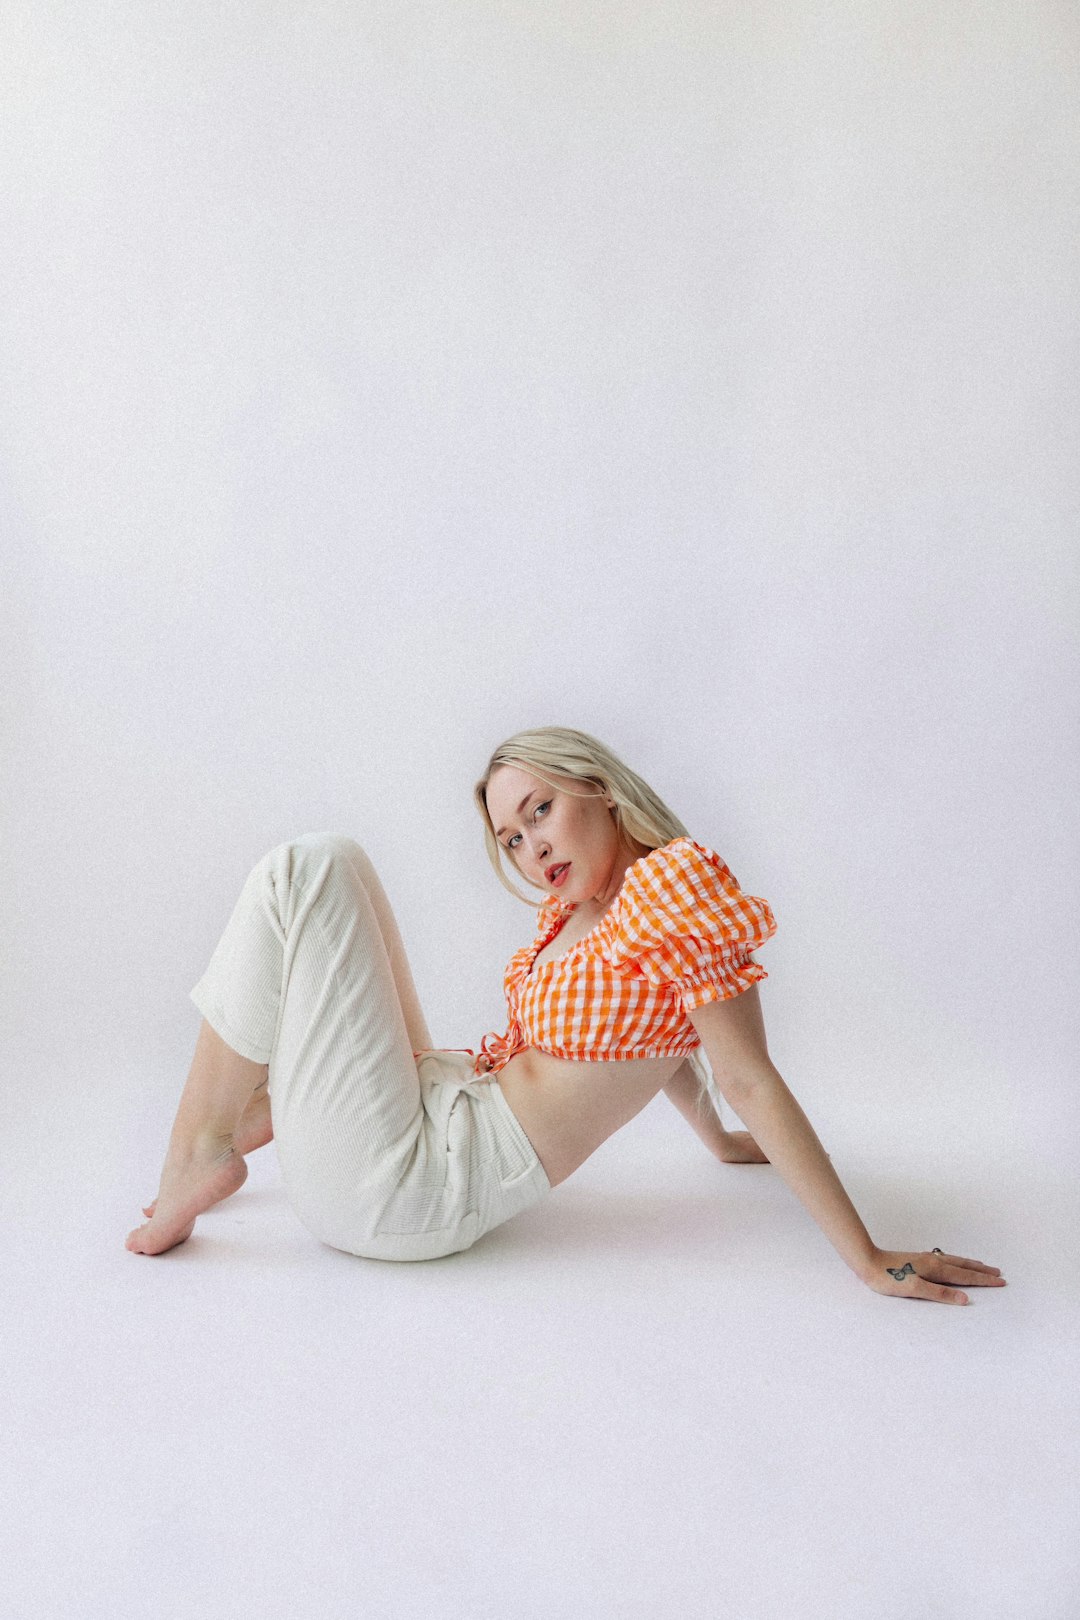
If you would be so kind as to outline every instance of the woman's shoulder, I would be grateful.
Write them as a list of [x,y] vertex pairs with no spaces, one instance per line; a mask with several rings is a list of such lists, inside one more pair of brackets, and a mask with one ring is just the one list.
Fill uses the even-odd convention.
[[659,889],[667,890],[699,879],[722,880],[731,876],[728,866],[714,850],[687,835],[683,835],[642,855],[628,869],[624,886],[630,898],[637,898],[639,893]]
[[716,851],[686,834],[645,854],[630,866],[613,910],[612,924],[635,935],[643,930],[650,934],[692,926],[701,920],[730,919],[755,901],[742,892],[736,876]]
[[729,867],[711,847],[685,835],[643,855],[630,868],[604,935],[609,959],[615,967],[634,966],[648,977],[666,978],[699,974],[714,957],[725,958],[735,948],[744,952],[764,942],[775,930],[775,921],[765,900],[744,894]]
[[[628,866],[621,887],[598,926],[597,933],[613,933],[624,923],[649,911],[667,913],[691,911],[714,902],[721,893],[737,892],[737,885],[728,867],[714,850],[685,834],[664,845],[645,852]],[[537,909],[534,941],[545,942],[577,907],[556,895],[547,895]]]

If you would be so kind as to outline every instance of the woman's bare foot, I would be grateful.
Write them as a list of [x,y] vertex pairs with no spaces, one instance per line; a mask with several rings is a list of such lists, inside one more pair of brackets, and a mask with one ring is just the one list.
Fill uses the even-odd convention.
[[247,1167],[230,1136],[204,1136],[182,1146],[171,1143],[167,1154],[152,1218],[144,1225],[131,1230],[124,1246],[133,1253],[159,1254],[185,1241],[193,1230],[197,1216],[238,1189],[248,1177]]
[[[244,1156],[273,1140],[273,1133],[269,1095],[265,1083],[256,1089],[248,1103],[234,1133],[233,1140],[237,1153]],[[143,1208],[143,1213],[149,1217],[154,1217],[157,1199]],[[227,1197],[240,1186],[246,1178],[242,1178],[236,1185],[220,1196]]]

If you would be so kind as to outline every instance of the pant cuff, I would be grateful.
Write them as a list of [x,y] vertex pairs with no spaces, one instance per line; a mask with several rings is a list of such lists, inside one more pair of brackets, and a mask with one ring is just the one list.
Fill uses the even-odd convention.
[[200,981],[190,993],[190,998],[196,1007],[222,1040],[241,1056],[260,1065],[268,1065],[272,1051],[250,1041],[247,1037],[232,1026],[212,1000]]

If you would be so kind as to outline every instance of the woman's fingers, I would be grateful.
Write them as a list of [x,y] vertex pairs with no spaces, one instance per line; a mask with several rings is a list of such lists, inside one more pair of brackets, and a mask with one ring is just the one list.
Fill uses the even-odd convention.
[[962,1305],[972,1303],[963,1288],[1006,1285],[998,1270],[983,1263],[934,1251],[930,1253],[908,1253],[893,1251],[877,1251],[872,1275],[867,1278],[876,1291],[895,1296]]
[[943,1302],[965,1305],[971,1305],[971,1298],[961,1290],[942,1287],[932,1297]]
[[1000,1268],[990,1266],[976,1260],[944,1253],[936,1250],[933,1253],[938,1253],[941,1260],[980,1271],[1000,1275]]
[[916,1274],[911,1279],[911,1289],[906,1291],[910,1297],[948,1303],[965,1305],[970,1303],[970,1299],[961,1289],[945,1285]]
[[928,1299],[938,1302],[966,1305],[970,1303],[970,1299],[962,1290],[939,1285],[924,1279],[919,1279],[919,1287],[912,1297]]
[[973,1287],[992,1287],[1005,1285],[1006,1280],[998,1274],[989,1272],[985,1270],[972,1271],[957,1267],[953,1267],[946,1280],[961,1283]]
[[939,1275],[942,1280],[955,1283],[962,1283],[968,1286],[995,1286],[1004,1285],[1005,1280],[1000,1273],[1000,1269],[977,1261],[938,1253],[935,1257],[941,1264]]

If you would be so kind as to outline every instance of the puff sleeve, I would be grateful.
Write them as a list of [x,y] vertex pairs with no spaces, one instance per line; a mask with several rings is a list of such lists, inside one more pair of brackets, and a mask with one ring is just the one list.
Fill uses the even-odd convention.
[[641,858],[629,869],[619,898],[608,958],[616,972],[674,990],[685,1013],[709,1001],[734,997],[769,976],[750,954],[777,931],[771,908],[763,899],[743,894],[727,865],[712,851],[685,836]]

